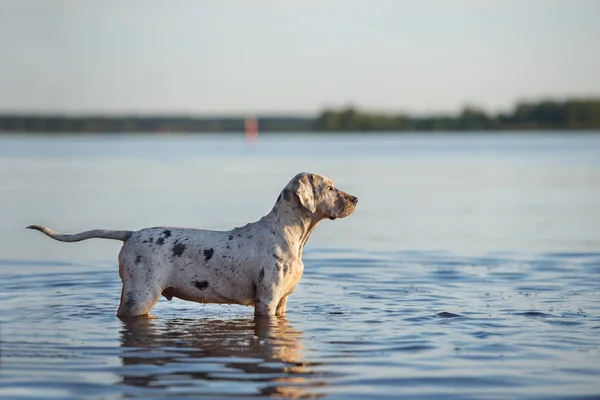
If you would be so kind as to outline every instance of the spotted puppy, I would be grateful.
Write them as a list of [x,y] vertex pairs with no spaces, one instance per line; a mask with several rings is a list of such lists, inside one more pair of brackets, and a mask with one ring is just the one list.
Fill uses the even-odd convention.
[[123,317],[147,315],[163,294],[170,301],[173,297],[201,303],[222,303],[255,306],[255,315],[280,315],[285,313],[288,296],[293,293],[303,274],[302,250],[309,236],[321,220],[347,217],[353,212],[358,201],[356,197],[335,188],[333,182],[325,176],[308,173],[302,173],[295,176],[281,192],[272,210],[260,220],[229,231],[217,231],[196,229],[156,227],[133,231],[95,230],[70,235],[57,233],[40,225],[32,225],[27,228],[38,230],[54,239],[65,242],[73,242],[94,238],[122,240],[124,244],[119,255],[119,273],[123,284],[119,309],[117,315]]

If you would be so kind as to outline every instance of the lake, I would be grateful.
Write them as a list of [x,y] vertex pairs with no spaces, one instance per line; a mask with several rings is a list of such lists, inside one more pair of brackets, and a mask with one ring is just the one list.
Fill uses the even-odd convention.
[[[257,142],[245,142],[242,135],[0,135],[0,397],[4,399],[171,399],[204,395],[210,398],[440,399],[600,399],[600,133],[502,133],[438,134],[262,135]],[[115,315],[120,296],[117,256],[121,242],[100,240],[61,244],[25,227],[37,223],[68,233],[100,228],[130,230],[163,225],[227,230],[259,219],[270,210],[283,186],[299,171],[325,173],[339,188],[360,198],[355,213],[346,219],[322,222],[309,239],[304,252],[304,277],[289,301],[287,317],[255,321],[251,307],[201,304],[161,298],[150,318],[119,320]]]

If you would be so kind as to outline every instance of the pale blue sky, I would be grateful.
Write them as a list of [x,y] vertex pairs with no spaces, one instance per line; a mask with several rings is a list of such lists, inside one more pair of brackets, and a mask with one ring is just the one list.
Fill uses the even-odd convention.
[[238,0],[104,1],[0,0],[0,111],[148,113],[207,113],[288,112],[313,113],[325,106],[342,106],[350,103],[370,109],[416,112],[454,112],[466,104],[478,104],[492,111],[508,109],[516,100],[555,97],[600,95],[600,0],[330,0],[314,1]]

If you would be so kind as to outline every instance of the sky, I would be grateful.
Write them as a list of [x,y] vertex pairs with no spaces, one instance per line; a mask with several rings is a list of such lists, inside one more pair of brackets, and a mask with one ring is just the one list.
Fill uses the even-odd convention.
[[517,101],[553,98],[600,96],[600,0],[311,0],[295,1],[257,0],[97,0],[0,0],[0,112],[83,114],[97,113],[120,114],[235,114],[246,113],[273,114],[314,114],[326,107],[353,106],[375,111],[416,113],[421,114],[455,112],[470,104],[492,112],[509,111]]

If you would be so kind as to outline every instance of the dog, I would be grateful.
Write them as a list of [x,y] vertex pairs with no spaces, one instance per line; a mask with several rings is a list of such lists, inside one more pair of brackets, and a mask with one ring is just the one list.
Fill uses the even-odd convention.
[[170,301],[173,297],[200,303],[235,304],[255,307],[255,315],[284,315],[286,311],[288,297],[294,292],[303,274],[302,252],[307,239],[321,220],[343,218],[354,212],[358,198],[336,188],[331,180],[323,175],[308,173],[301,173],[292,178],[280,193],[272,210],[258,221],[227,231],[165,227],[154,227],[133,231],[93,230],[75,234],[60,234],[40,225],[31,225],[26,228],[37,230],[58,241],[75,242],[92,238],[114,239],[124,242],[119,254],[119,272],[122,283],[121,299],[117,313],[119,317],[147,316],[162,295]]

